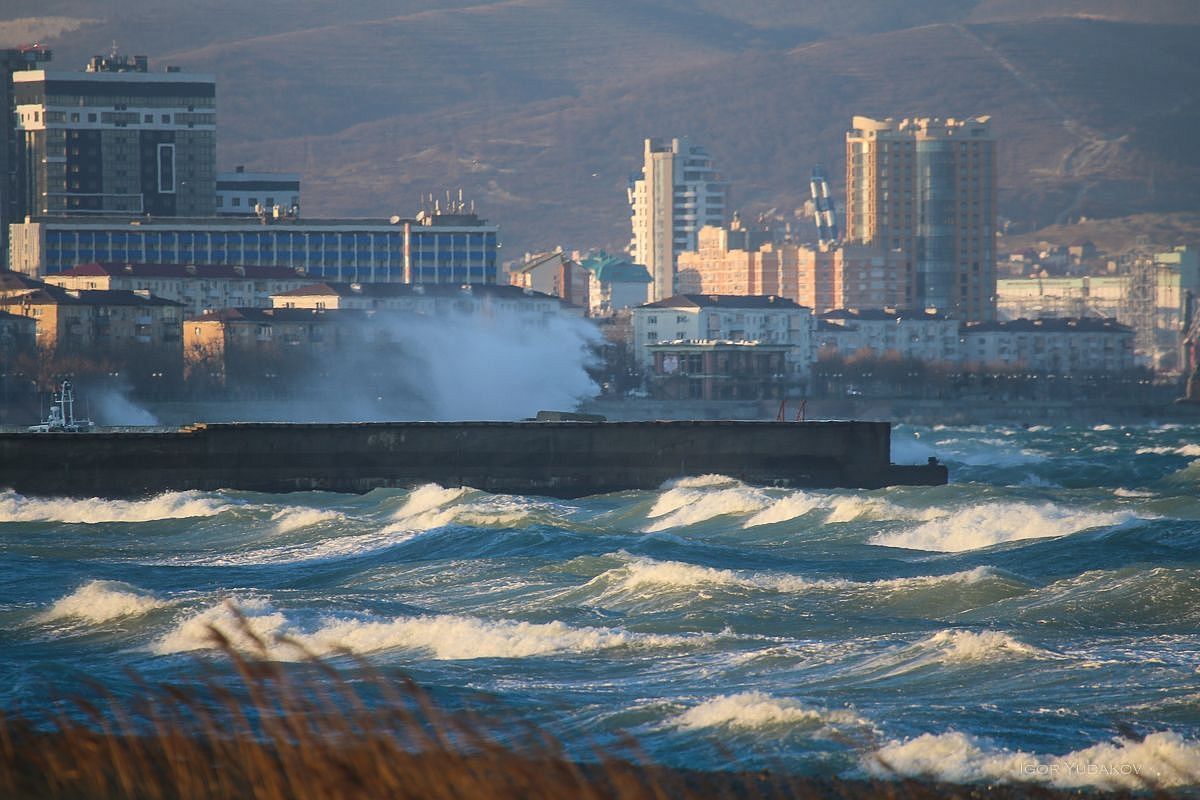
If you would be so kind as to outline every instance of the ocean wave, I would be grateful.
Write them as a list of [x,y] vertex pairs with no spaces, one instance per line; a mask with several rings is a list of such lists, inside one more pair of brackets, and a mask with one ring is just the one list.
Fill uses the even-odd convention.
[[304,507],[288,507],[280,510],[273,514],[271,519],[275,524],[276,533],[286,533],[324,523],[345,520],[345,516],[338,511]]
[[938,662],[946,664],[956,664],[1030,658],[1058,658],[1055,654],[1027,644],[1002,631],[988,630],[977,632],[966,630],[943,630],[916,644],[916,649],[934,654]]
[[1200,456],[1200,444],[1189,444],[1191,443],[1177,446],[1148,446],[1138,448],[1135,452],[1139,455],[1151,454],[1160,455],[1175,455],[1195,458]]
[[647,514],[653,521],[643,529],[647,532],[655,532],[697,524],[717,517],[758,512],[770,505],[772,500],[763,490],[739,484],[716,489],[716,485],[705,485],[701,487],[677,485],[661,494]]
[[812,729],[839,728],[873,728],[872,723],[850,711],[813,708],[789,699],[779,699],[759,691],[749,691],[735,694],[717,696],[690,708],[668,721],[668,726],[693,730],[713,728],[754,729],[783,727]]
[[824,521],[828,523],[843,523],[867,520],[929,520],[944,515],[945,511],[937,508],[913,509],[901,507],[884,499],[857,495],[821,495],[800,491],[770,501],[768,505],[743,522],[742,527],[748,528],[788,521],[802,517],[815,511],[827,512]]
[[900,776],[925,778],[959,783],[1000,782],[1014,783],[1023,782],[1046,784],[1065,789],[1091,787],[1114,790],[1171,789],[1200,783],[1200,743],[1170,731],[1151,733],[1140,741],[1125,739],[1099,744],[1063,755],[1043,755],[997,748],[986,741],[962,732],[923,735],[903,742],[893,741],[864,757],[862,766],[872,775],[889,778]]
[[171,604],[128,584],[114,581],[93,580],[55,602],[50,608],[35,617],[35,621],[46,622],[68,618],[82,619],[92,623],[104,623],[118,618],[141,615]]
[[962,509],[907,530],[881,533],[871,538],[869,544],[926,551],[955,552],[978,549],[1009,542],[1069,535],[1090,529],[1124,524],[1140,518],[1128,512],[1087,511],[1060,507],[1049,503],[1040,506],[1021,502],[1004,502],[977,505]]
[[510,620],[492,621],[456,615],[430,615],[379,620],[325,618],[315,630],[305,631],[262,599],[235,600],[200,611],[180,623],[154,646],[155,653],[168,654],[213,648],[212,629],[219,630],[236,650],[277,660],[294,660],[345,653],[364,654],[396,649],[417,651],[435,660],[464,660],[486,658],[526,658],[558,653],[582,653],[624,647],[677,647],[705,640],[703,635],[661,635],[630,632],[621,629],[572,627],[561,622],[533,623]]
[[[927,575],[866,581],[854,581],[843,578],[812,578],[787,573],[739,571],[628,555],[623,552],[607,556],[624,562],[597,575],[581,587],[568,591],[562,598],[576,595],[575,602],[606,607],[653,602],[670,606],[693,605],[699,600],[711,599],[715,592],[795,594],[814,592],[834,592],[855,598],[856,603],[895,603],[899,596],[935,589],[943,594],[950,586],[968,587],[992,581],[1007,583],[993,568],[985,567],[940,575]],[[949,600],[943,595],[940,602],[943,607]]]
[[383,529],[383,533],[426,531],[455,524],[483,527],[515,527],[537,521],[552,521],[555,517],[553,508],[545,504],[525,497],[502,495],[492,495],[462,487],[448,488],[435,484],[426,484],[413,490],[401,507],[393,513],[391,524]]
[[78,499],[70,498],[27,498],[11,490],[2,490],[0,494],[0,522],[25,522],[42,521],[66,523],[150,522],[159,520],[214,516],[230,509],[230,504],[190,491],[165,493],[142,500],[111,500],[99,498]]
[[1113,490],[1113,496],[1121,498],[1143,498],[1154,497],[1156,493],[1148,491],[1118,487]]

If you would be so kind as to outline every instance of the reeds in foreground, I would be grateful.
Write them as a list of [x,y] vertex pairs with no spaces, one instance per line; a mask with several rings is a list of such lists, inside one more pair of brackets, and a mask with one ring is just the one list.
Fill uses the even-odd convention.
[[568,759],[559,743],[531,728],[441,709],[412,680],[388,678],[360,664],[371,701],[327,664],[312,658],[310,668],[299,670],[239,653],[219,631],[213,630],[214,644],[225,653],[242,683],[240,694],[214,678],[188,687],[140,684],[141,694],[135,702],[122,701],[97,686],[67,702],[67,709],[48,721],[0,713],[0,795],[6,798],[90,798],[315,800],[326,798],[473,798],[671,800],[682,798],[914,798],[956,797],[1049,798],[1096,795],[1022,786],[967,787],[914,781],[848,781],[806,778],[765,772],[692,772],[644,764],[632,742],[624,758],[600,751],[587,764]]

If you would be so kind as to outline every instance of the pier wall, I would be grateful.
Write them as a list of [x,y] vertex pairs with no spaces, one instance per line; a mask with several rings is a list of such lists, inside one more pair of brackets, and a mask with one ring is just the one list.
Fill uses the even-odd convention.
[[387,423],[308,425],[257,423],[200,425],[161,433],[0,434],[0,485],[33,495],[136,496],[169,490],[228,488],[272,492],[307,490],[362,492],[382,486],[409,486],[432,482],[450,486],[466,485],[493,492],[576,496],[628,489],[652,489],[675,477],[716,473],[763,485],[873,488],[893,483],[945,483],[945,470],[894,473],[890,463],[890,425],[885,422],[715,422],[521,422]]

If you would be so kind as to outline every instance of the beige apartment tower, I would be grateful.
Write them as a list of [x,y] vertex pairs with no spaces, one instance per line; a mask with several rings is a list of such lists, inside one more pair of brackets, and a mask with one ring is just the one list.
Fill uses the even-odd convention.
[[986,115],[965,120],[926,118],[898,120],[855,116],[846,138],[846,241],[903,252],[904,305],[910,308],[931,308],[964,321],[995,320],[995,285],[996,181],[995,141]]

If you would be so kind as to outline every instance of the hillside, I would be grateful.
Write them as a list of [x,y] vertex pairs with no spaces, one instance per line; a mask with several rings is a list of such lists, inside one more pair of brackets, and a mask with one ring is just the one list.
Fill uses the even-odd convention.
[[687,135],[708,146],[735,192],[734,205],[751,214],[771,208],[787,216],[804,202],[811,165],[826,163],[840,192],[843,130],[851,115],[991,115],[1000,140],[1002,212],[1017,233],[1071,220],[1200,210],[1200,149],[1191,133],[1199,119],[1200,60],[1193,54],[1200,27],[1200,6],[1186,0],[926,0],[922,2],[745,0],[734,9],[719,0],[478,0],[429,4],[367,0],[342,4],[210,1],[197,8],[176,0],[156,4],[42,0],[36,14],[0,10],[0,37],[44,36],[60,66],[74,67],[117,40],[125,50],[149,53],[154,64],[174,64],[219,75],[220,164],[298,170],[304,174],[304,211],[308,216],[411,214],[421,193],[461,186],[503,230],[507,258],[540,246],[619,247],[628,239],[627,178],[639,165],[642,136]]

